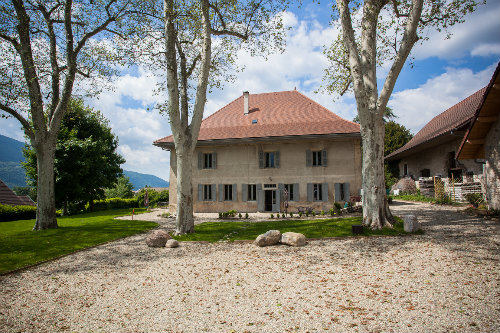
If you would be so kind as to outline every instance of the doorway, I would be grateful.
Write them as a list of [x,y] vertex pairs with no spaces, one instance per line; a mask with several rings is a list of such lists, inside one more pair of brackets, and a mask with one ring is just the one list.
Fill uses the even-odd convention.
[[265,193],[264,204],[264,208],[266,212],[270,212],[275,211],[276,201],[276,190],[265,190],[264,193]]

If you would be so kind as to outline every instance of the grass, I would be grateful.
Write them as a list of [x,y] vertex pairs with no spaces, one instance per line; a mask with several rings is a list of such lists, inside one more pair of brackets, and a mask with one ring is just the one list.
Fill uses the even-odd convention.
[[391,195],[390,197],[394,199],[397,199],[409,201],[424,202],[437,204],[450,205],[460,206],[464,204],[463,203],[457,202],[452,201],[449,197],[446,197],[440,200],[433,197],[429,197],[419,193],[417,194],[409,194]]
[[[345,237],[353,236],[351,226],[362,223],[362,217],[353,217],[349,218],[318,219],[310,220],[293,220],[258,222],[239,221],[221,222],[207,222],[199,224],[195,228],[195,233],[173,237],[179,241],[206,241],[210,242],[244,240],[254,240],[258,235],[274,229],[284,232],[296,232],[304,234],[308,238]],[[385,235],[390,236],[406,234],[403,228],[403,221],[397,217],[398,221],[393,229],[385,228],[381,230],[368,230],[365,228],[364,236],[380,235]]]
[[[131,215],[132,209],[120,209],[63,217],[58,217],[59,228],[40,231],[32,231],[35,220],[24,220],[5,222],[0,222],[0,274],[9,271],[41,262],[93,246],[149,230],[157,226],[154,222],[135,220],[113,220],[118,216]],[[136,214],[145,210],[136,208]]]

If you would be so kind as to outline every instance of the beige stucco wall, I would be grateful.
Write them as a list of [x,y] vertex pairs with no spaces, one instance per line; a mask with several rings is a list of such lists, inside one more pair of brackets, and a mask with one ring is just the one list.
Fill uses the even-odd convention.
[[495,124],[491,128],[486,138],[484,147],[485,149],[486,162],[485,169],[486,191],[488,204],[493,209],[500,209],[500,120],[497,120]]
[[[436,176],[440,175],[443,177],[448,177],[448,152],[457,151],[463,138],[458,136],[457,139],[419,152],[406,157],[403,157],[399,163],[399,173],[401,178],[404,174],[404,164],[408,164],[408,175],[412,176],[416,181],[421,175],[421,169],[430,169],[430,176]],[[474,162],[474,160],[461,160],[456,162],[456,167],[462,169],[463,176],[465,176],[467,171],[472,171],[475,175],[479,175],[483,173],[483,168],[482,164]]]
[[[361,162],[360,141],[357,137],[344,139],[330,139],[310,141],[281,142],[261,144],[235,144],[231,145],[198,147],[195,152],[193,162],[193,188],[194,208],[195,212],[221,212],[235,209],[240,212],[257,212],[257,202],[242,202],[242,184],[282,184],[299,183],[299,202],[289,202],[289,211],[296,211],[296,207],[301,206],[312,207],[317,210],[328,210],[333,206],[334,198],[334,183],[350,183],[350,195],[359,195],[361,184]],[[324,183],[328,183],[328,202],[307,202],[307,183]],[[280,168],[268,168],[260,169],[258,154],[260,150],[265,151],[280,151]],[[307,148],[313,151],[326,149],[328,153],[328,166],[306,167],[306,152]],[[198,169],[197,158],[198,152],[207,153],[217,152],[217,169]],[[217,196],[216,201],[198,201],[198,184],[217,184]],[[237,184],[237,201],[219,201],[219,191],[218,184]],[[171,151],[170,194],[170,205],[173,210],[176,205],[176,196],[175,151]]]

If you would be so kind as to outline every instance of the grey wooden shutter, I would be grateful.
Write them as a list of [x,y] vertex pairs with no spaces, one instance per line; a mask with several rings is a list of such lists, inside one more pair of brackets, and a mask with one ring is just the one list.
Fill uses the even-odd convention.
[[219,184],[219,201],[223,201],[224,199],[224,186],[223,184]]
[[217,153],[215,152],[213,153],[212,154],[212,168],[215,169],[217,168]]
[[238,201],[237,196],[237,184],[233,184],[232,187],[232,201]]
[[216,184],[211,184],[211,190],[212,192],[211,201],[216,201]]
[[339,202],[341,201],[340,184],[341,183],[335,183],[334,186],[334,192],[335,190],[334,196],[334,200],[335,202]]
[[324,202],[328,202],[328,183],[323,183],[322,186],[322,201]]
[[275,166],[276,168],[280,168],[280,153],[281,152],[277,151],[275,153]]
[[306,166],[308,167],[312,166],[312,153],[310,149],[307,149],[306,152]]
[[262,168],[260,169],[264,168],[264,153],[263,151],[259,151],[259,168]]
[[247,194],[248,184],[242,184],[242,202],[246,202],[247,200],[247,196],[248,196]]
[[198,184],[198,201],[202,201],[203,199],[203,186],[202,184]]
[[307,200],[308,202],[312,202],[313,200],[313,184],[311,183],[307,183]]
[[280,190],[276,190],[276,205],[275,209],[278,213],[280,211],[281,207],[280,208],[281,200],[280,201],[282,192]]
[[350,185],[351,184],[347,183],[342,184],[344,185],[344,200],[346,201],[350,201]]
[[262,184],[257,184],[256,189],[257,187],[257,210],[261,212],[265,211],[264,210],[264,192],[262,189]]
[[296,202],[300,201],[299,190],[299,185],[300,184],[296,183],[294,184],[293,185],[293,195],[294,193],[293,201],[297,201]]
[[327,150],[322,150],[322,166],[326,167],[328,165]]
[[199,152],[198,155],[198,169],[202,169],[203,167],[203,153]]

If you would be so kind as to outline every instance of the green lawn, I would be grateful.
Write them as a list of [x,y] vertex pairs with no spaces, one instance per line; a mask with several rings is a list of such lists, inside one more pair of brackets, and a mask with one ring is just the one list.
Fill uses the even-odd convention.
[[[212,242],[242,240],[254,240],[258,235],[274,229],[279,230],[283,233],[291,231],[304,234],[308,238],[343,237],[353,236],[351,226],[354,224],[361,224],[363,218],[359,217],[352,217],[350,218],[318,219],[312,220],[292,220],[260,222],[238,221],[208,222],[200,224],[195,227],[195,233],[173,237],[180,241],[205,241]],[[403,229],[403,222],[398,218],[398,222],[393,229],[384,229],[376,231],[365,229],[364,236],[379,235],[399,235],[406,234]]]
[[[58,218],[59,229],[32,231],[36,220],[25,220],[5,222],[0,222],[0,274],[12,270],[40,262],[113,240],[129,236],[152,229],[158,225],[154,222],[122,220],[113,220],[117,216],[131,215],[132,209],[113,210],[97,212]],[[136,208],[136,214],[143,210]]]

